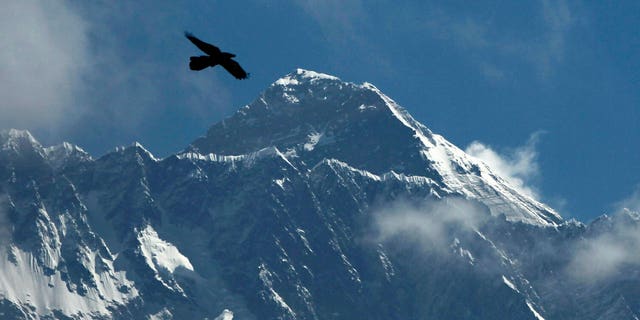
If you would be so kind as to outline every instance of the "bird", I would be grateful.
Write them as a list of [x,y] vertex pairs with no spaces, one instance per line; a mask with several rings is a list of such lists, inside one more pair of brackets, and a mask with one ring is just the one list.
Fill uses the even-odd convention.
[[232,59],[237,55],[227,52],[223,52],[217,47],[211,44],[205,42],[199,39],[189,32],[185,32],[184,35],[188,39],[198,48],[208,55],[200,56],[191,56],[189,66],[191,70],[198,71],[202,70],[208,67],[215,67],[216,65],[220,65],[237,79],[247,79],[249,75],[240,65],[240,64]]

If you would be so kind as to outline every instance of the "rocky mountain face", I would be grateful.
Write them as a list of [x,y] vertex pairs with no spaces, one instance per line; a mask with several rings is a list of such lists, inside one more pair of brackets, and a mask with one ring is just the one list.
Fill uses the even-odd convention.
[[324,74],[299,69],[273,83],[256,100],[218,124],[179,153],[159,160],[137,143],[95,159],[71,144],[43,148],[27,131],[9,130],[0,136],[0,319],[629,319],[637,319],[640,312],[640,215],[629,210],[602,217],[588,225],[562,219],[554,210],[517,191],[485,165],[417,122],[401,107],[371,84],[356,85]]

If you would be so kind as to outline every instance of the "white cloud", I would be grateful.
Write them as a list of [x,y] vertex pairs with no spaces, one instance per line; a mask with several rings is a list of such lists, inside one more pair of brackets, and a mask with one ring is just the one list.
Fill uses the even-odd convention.
[[596,282],[613,276],[625,265],[640,265],[640,229],[636,227],[629,227],[619,226],[610,234],[605,234],[594,239],[585,240],[578,248],[567,269],[569,274],[575,279],[587,282]]
[[640,267],[640,217],[635,213],[629,211],[625,214],[635,215],[636,223],[626,223],[625,218],[619,220],[615,219],[612,228],[593,238],[589,238],[584,240],[579,243],[574,250],[575,254],[572,258],[568,266],[566,271],[573,279],[585,282],[593,283],[601,280],[608,279],[616,275],[626,266],[631,266]]
[[627,211],[636,212],[640,212],[640,187],[637,187],[631,195],[615,204],[616,210],[617,213],[621,213]]
[[415,241],[428,251],[446,249],[453,239],[453,229],[465,232],[470,232],[479,228],[490,215],[478,205],[469,201],[452,198],[437,201],[433,200],[416,203],[404,200],[398,200],[380,209],[373,213],[376,238],[376,242],[384,242],[398,239],[402,241]]
[[496,173],[508,182],[516,190],[538,200],[539,196],[537,189],[532,183],[539,177],[539,167],[537,161],[538,154],[536,149],[536,145],[542,132],[537,132],[532,134],[525,145],[503,153],[499,153],[490,147],[478,141],[474,141],[466,148],[465,152],[483,161]]
[[593,237],[584,239],[576,245],[575,252],[566,271],[573,279],[594,284],[600,280],[608,279],[616,275],[626,266],[640,267],[640,187],[628,197],[617,203],[615,211],[612,217],[607,218],[603,221],[595,221],[591,228],[597,227],[599,233]]
[[51,123],[58,123],[76,115],[78,111],[73,102],[77,87],[82,81],[83,74],[86,70],[89,55],[86,34],[87,25],[64,1],[3,0],[0,12],[0,42],[2,46],[0,53],[0,93],[0,127],[22,127],[50,129]]

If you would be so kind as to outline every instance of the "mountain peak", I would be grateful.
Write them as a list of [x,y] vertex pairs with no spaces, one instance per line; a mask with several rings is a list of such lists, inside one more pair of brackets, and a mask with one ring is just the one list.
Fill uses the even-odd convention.
[[275,81],[273,85],[282,85],[280,86],[296,85],[307,82],[315,82],[319,80],[327,80],[340,81],[340,79],[334,76],[314,71],[303,69],[298,67],[294,72],[290,73],[283,77]]
[[59,169],[65,167],[66,165],[79,163],[82,162],[87,162],[94,159],[84,150],[78,146],[67,142],[64,142],[61,144],[44,148],[45,153],[50,163],[54,168]]
[[[268,147],[275,147],[297,163],[310,168],[327,159],[339,160],[354,168],[378,175],[393,172],[410,176],[425,177],[434,181],[446,192],[486,202],[494,215],[505,214],[509,220],[522,221],[538,225],[555,225],[563,219],[550,208],[525,195],[521,194],[493,172],[486,164],[468,155],[441,136],[433,133],[425,126],[417,121],[402,107],[370,83],[358,84],[343,81],[336,77],[312,71],[298,69],[273,83],[252,103],[242,108],[234,115],[211,127],[205,136],[195,140],[186,150],[203,154],[214,153],[221,156],[249,154]],[[495,202],[496,193],[502,199]]]
[[4,149],[10,148],[11,149],[17,150],[18,147],[27,145],[34,146],[40,146],[40,144],[33,136],[28,130],[9,129],[0,131],[0,141]]

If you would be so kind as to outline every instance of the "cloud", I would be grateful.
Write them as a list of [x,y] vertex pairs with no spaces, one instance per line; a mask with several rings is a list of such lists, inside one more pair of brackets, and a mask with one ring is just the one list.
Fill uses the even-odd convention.
[[[60,137],[80,139],[76,143],[109,146],[158,136],[156,128],[174,120],[176,132],[188,131],[195,123],[205,128],[231,107],[229,90],[217,80],[217,74],[202,75],[189,73],[186,60],[194,48],[182,37],[182,29],[192,20],[178,3],[163,2],[154,5],[129,2],[92,2],[7,0],[0,12],[0,40],[4,46],[0,53],[0,96],[0,128],[22,128],[32,130],[46,143],[58,143]],[[170,45],[170,41],[184,45]],[[171,139],[177,135],[172,132]]]
[[[187,69],[188,55],[199,52],[182,35],[183,26],[190,23],[190,18],[179,3],[163,2],[156,5],[128,2],[104,2],[99,3],[78,3],[77,5],[88,25],[93,66],[78,98],[78,103],[92,106],[81,123],[101,126],[104,131],[121,134],[127,138],[139,135],[157,123],[163,124],[167,119],[159,118],[175,112],[175,108],[179,106],[180,116],[202,121],[205,127],[223,111],[231,107],[229,90],[217,79],[218,73],[196,74]],[[87,131],[81,124],[80,130]]]
[[635,188],[635,190],[631,195],[615,204],[615,209],[616,207],[615,213],[623,213],[628,211],[635,212],[640,212],[640,186]]
[[325,35],[330,41],[344,43],[355,40],[361,41],[357,29],[358,29],[357,22],[366,20],[366,16],[362,1],[358,0],[293,0],[293,3],[300,7],[317,22]]
[[[499,23],[493,12],[489,17],[484,17],[477,14],[467,15],[447,11],[440,7],[432,10],[425,25],[427,31],[434,37],[449,41],[462,50],[476,63],[480,71],[489,79],[498,80],[505,78],[507,64],[513,61],[523,62],[530,65],[539,77],[546,78],[552,74],[554,68],[564,60],[567,39],[573,29],[577,24],[577,19],[566,0],[554,1],[540,0],[535,7],[530,21],[515,20],[522,25],[507,25]],[[503,15],[512,15],[514,12],[504,12]]]
[[539,167],[537,161],[538,154],[536,146],[543,131],[532,133],[525,145],[503,153],[499,153],[490,147],[478,141],[472,142],[465,150],[466,153],[483,161],[496,173],[508,182],[514,189],[535,199],[540,198],[537,189],[532,183],[539,177]]
[[87,25],[65,1],[8,0],[3,2],[3,8],[0,12],[0,41],[3,46],[0,52],[0,94],[0,127],[25,127],[50,128],[52,123],[64,122],[79,112],[73,102],[76,91],[87,69],[89,54],[86,35]]
[[580,241],[573,250],[574,255],[565,271],[574,279],[582,282],[593,283],[616,276],[626,267],[640,268],[640,187],[629,196],[616,204],[616,210],[611,217],[603,217],[595,221],[589,226],[595,234]]
[[492,45],[488,31],[488,27],[471,17],[457,18],[441,9],[436,9],[431,13],[429,18],[426,23],[427,28],[432,34],[438,38],[444,39],[452,41],[458,46],[464,49],[470,49],[485,48]]
[[[555,1],[543,0],[543,13],[544,19],[547,25],[546,46],[547,50],[546,51],[549,55],[547,59],[561,60],[564,56],[566,41],[567,36],[576,23],[576,19],[570,9],[566,1]],[[548,62],[545,62],[552,65],[554,61]]]
[[541,40],[535,39],[511,46],[506,46],[513,48],[516,54],[520,53],[530,61],[537,69],[541,76],[546,77],[553,73],[553,68],[564,60],[566,43],[568,35],[576,24],[576,19],[567,2],[562,0],[558,1],[541,0],[542,12],[542,19],[544,23],[544,31],[541,35]]
[[574,251],[575,255],[571,259],[566,271],[574,280],[591,283],[610,278],[618,274],[624,267],[635,266],[636,268],[640,266],[640,217],[637,213],[629,212],[626,213],[635,216],[635,222],[630,222],[626,219],[614,220],[611,229],[607,230],[603,233],[593,238],[588,238],[578,243]]
[[465,232],[471,232],[478,229],[483,224],[490,214],[479,205],[469,201],[455,198],[449,198],[442,200],[428,200],[417,203],[405,200],[398,200],[380,209],[373,213],[376,238],[376,242],[384,242],[396,240],[405,241],[415,241],[428,251],[446,249],[453,240],[454,234],[453,230]]

